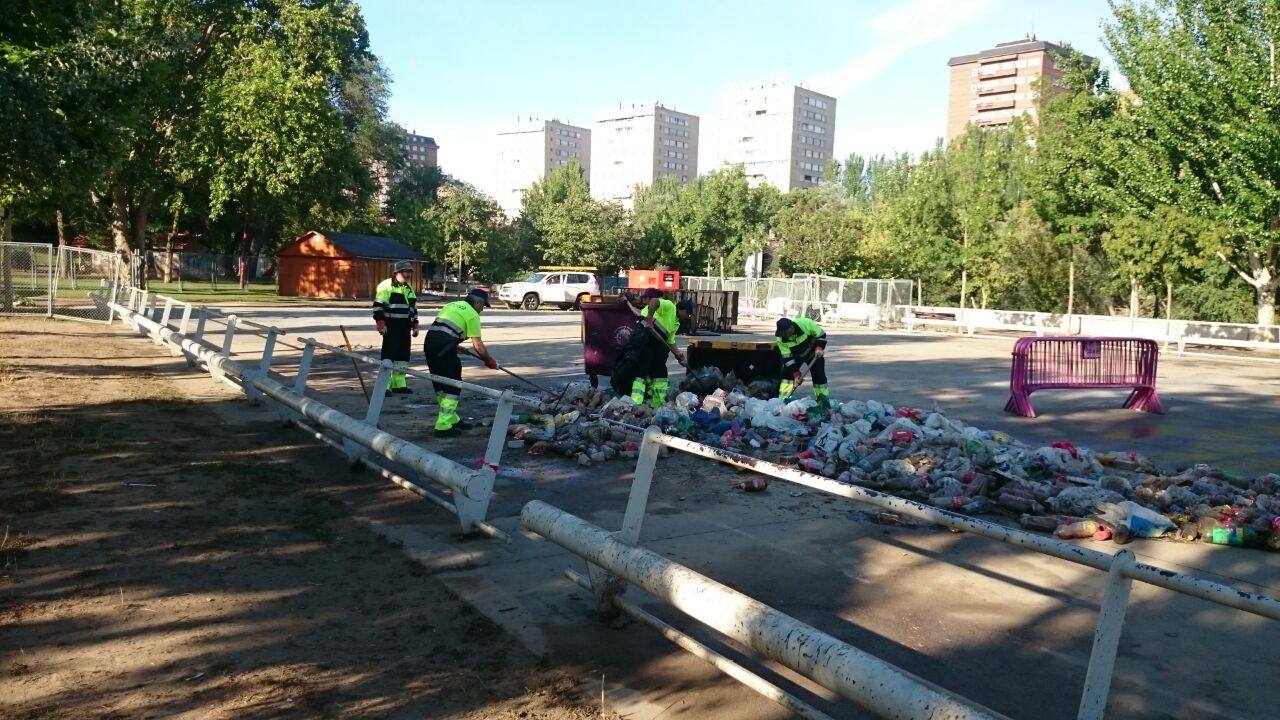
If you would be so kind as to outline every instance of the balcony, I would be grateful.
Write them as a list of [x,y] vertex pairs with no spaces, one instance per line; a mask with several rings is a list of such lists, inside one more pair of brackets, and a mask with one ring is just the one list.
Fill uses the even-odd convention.
[[989,86],[979,86],[976,92],[977,96],[986,96],[1007,93],[1013,93],[1017,89],[1016,85],[991,85]]
[[1012,117],[1005,116],[1003,117],[986,117],[988,118],[980,117],[973,121],[973,125],[980,127],[1002,126],[1011,124],[1012,120]]
[[1001,99],[978,103],[975,108],[979,111],[984,111],[1005,109],[1009,109],[1015,107],[1015,102],[1014,98],[1010,97],[1009,98]]
[[1015,76],[1018,70],[1014,67],[1004,68],[980,69],[977,76],[979,80]]

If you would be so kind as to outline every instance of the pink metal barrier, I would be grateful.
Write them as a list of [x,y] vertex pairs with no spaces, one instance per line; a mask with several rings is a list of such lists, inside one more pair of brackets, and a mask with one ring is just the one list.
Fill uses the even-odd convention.
[[1006,411],[1028,417],[1036,416],[1028,395],[1037,390],[1055,388],[1087,389],[1098,388],[1132,388],[1123,407],[1160,414],[1165,412],[1156,390],[1158,347],[1155,341],[1147,339],[1104,337],[1026,337],[1016,341],[1013,353],[1010,387],[1011,396],[1005,407]]

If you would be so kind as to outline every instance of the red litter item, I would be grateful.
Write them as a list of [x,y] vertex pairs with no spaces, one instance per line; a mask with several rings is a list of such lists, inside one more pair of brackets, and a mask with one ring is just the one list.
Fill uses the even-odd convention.
[[1110,528],[1102,527],[1093,533],[1092,540],[1097,541],[1104,541],[1112,538],[1112,532]]
[[924,418],[924,413],[918,409],[907,407],[898,407],[895,412],[895,415],[900,418],[919,419]]
[[737,488],[747,492],[758,492],[767,489],[767,480],[762,476],[756,475],[749,479],[736,485]]
[[1064,450],[1068,452],[1074,460],[1079,458],[1079,453],[1077,448],[1073,443],[1065,441],[1051,443],[1050,447]]
[[892,432],[890,438],[893,443],[907,443],[911,442],[914,436],[910,430],[900,429]]

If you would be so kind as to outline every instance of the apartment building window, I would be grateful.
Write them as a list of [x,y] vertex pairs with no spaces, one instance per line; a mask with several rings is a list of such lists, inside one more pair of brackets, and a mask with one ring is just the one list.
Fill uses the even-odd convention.
[[808,110],[804,110],[803,113],[804,117],[822,122],[826,122],[827,118],[825,114]]
[[800,144],[820,147],[824,146],[824,140],[818,138],[814,138],[806,136],[800,136],[799,140]]
[[810,163],[801,161],[797,164],[801,169],[816,172],[822,172],[824,168],[822,164],[816,163]]
[[812,97],[804,96],[802,99],[802,103],[820,109],[827,109],[827,104],[823,101]]
[[800,122],[800,129],[817,134],[825,134],[826,131],[824,127],[805,122]]
[[677,137],[689,137],[690,135],[689,131],[672,128],[664,128],[664,133],[670,135]]
[[688,126],[690,122],[686,119],[669,115],[664,115],[663,120],[668,123],[680,126]]

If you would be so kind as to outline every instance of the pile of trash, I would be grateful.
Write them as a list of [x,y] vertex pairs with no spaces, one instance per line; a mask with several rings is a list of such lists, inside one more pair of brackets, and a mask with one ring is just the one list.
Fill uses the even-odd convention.
[[[582,465],[638,457],[641,429],[656,424],[663,432],[748,456],[799,467],[806,471],[963,514],[1002,513],[1016,516],[1023,527],[1053,533],[1062,538],[1090,538],[1124,543],[1137,536],[1280,550],[1280,474],[1244,479],[1202,464],[1167,475],[1136,453],[1099,453],[1064,441],[1041,447],[1028,446],[1001,432],[988,432],[948,417],[942,411],[893,406],[876,400],[820,403],[809,397],[787,401],[764,397],[772,388],[753,388],[724,377],[692,378],[661,408],[653,409],[583,383],[570,383],[560,393],[544,395],[539,413],[517,417],[510,429],[511,446],[573,458]],[[744,489],[761,489],[764,483],[746,483]]]

